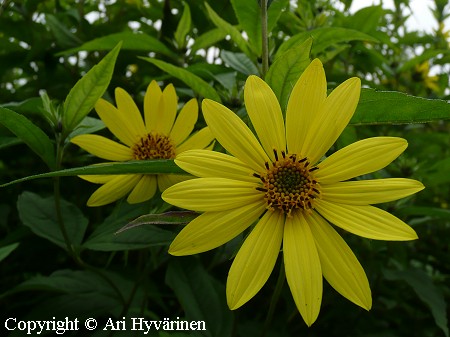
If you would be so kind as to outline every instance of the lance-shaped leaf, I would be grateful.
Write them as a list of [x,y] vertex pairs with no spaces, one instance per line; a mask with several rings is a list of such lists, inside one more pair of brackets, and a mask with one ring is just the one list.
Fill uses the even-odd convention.
[[122,203],[115,207],[110,215],[99,225],[98,225],[84,243],[82,248],[97,251],[115,251],[139,249],[154,246],[168,245],[174,238],[176,234],[171,228],[164,229],[154,225],[140,226],[132,230],[128,230],[120,232],[120,230],[129,220],[138,217],[148,210],[142,205],[131,205],[126,203]]
[[302,73],[310,63],[310,57],[309,57],[312,44],[312,39],[310,38],[301,44],[288,50],[270,66],[269,70],[266,76],[266,81],[273,90],[279,101],[282,111],[286,111],[287,103],[292,89]]
[[22,178],[0,185],[0,187],[5,187],[17,183],[40,178],[46,178],[64,176],[91,175],[99,175],[103,174],[107,175],[122,174],[168,174],[172,173],[177,174],[185,174],[185,172],[175,164],[173,160],[166,160],[163,159],[159,160],[142,160],[122,162],[113,162],[87,166],[68,169],[33,175]]
[[358,41],[378,42],[377,39],[369,35],[356,30],[339,27],[322,27],[316,29],[299,33],[293,36],[282,44],[279,48],[275,56],[276,59],[283,55],[284,52],[293,47],[303,42],[312,37],[314,42],[311,52],[314,56],[331,46],[336,44],[353,41]]
[[387,270],[383,273],[388,280],[401,280],[407,283],[414,291],[417,295],[430,309],[436,324],[443,332],[446,337],[449,337],[449,332],[447,314],[447,305],[444,296],[441,291],[433,282],[430,276],[422,270],[416,269],[410,269],[401,271]]
[[186,1],[184,4],[184,10],[181,18],[179,22],[176,30],[174,34],[174,37],[178,47],[180,49],[184,48],[186,45],[186,37],[189,32],[191,28],[191,14],[189,6]]
[[258,75],[258,69],[254,63],[243,53],[234,53],[226,50],[222,50],[220,54],[223,61],[232,68],[238,71],[247,76],[252,75]]
[[223,19],[205,2],[205,6],[207,10],[208,14],[210,18],[216,26],[225,32],[230,36],[232,41],[250,58],[253,59],[255,58],[248,46],[247,41],[243,37],[238,29]]
[[206,49],[214,45],[218,42],[226,38],[227,33],[222,30],[218,28],[214,28],[204,33],[197,38],[195,40],[192,46],[191,47],[191,55],[195,54],[198,50],[205,49]]
[[63,120],[63,133],[66,136],[81,122],[92,109],[97,101],[103,94],[106,90],[111,80],[115,64],[121,45],[121,42],[112,50],[96,65],[78,81],[69,93],[64,103]]
[[171,57],[176,58],[177,54],[172,51],[163,43],[156,38],[150,35],[140,33],[126,32],[121,32],[100,37],[87,42],[78,47],[66,50],[57,54],[57,56],[62,55],[67,55],[75,53],[79,51],[89,51],[112,50],[118,43],[123,42],[121,50],[134,50],[159,53]]
[[232,336],[233,318],[231,311],[228,308],[225,299],[225,291],[224,286],[215,280],[202,265],[199,260],[192,257],[178,257],[169,261],[166,274],[166,284],[173,290],[185,313],[188,320],[205,322],[206,330],[202,331],[201,336],[210,337],[215,336],[228,337]]
[[221,102],[220,97],[214,88],[201,78],[187,70],[183,68],[175,66],[169,63],[159,60],[151,58],[140,57],[144,60],[153,64],[162,70],[177,78],[182,81],[187,85],[193,90],[204,97],[209,98],[218,102]]
[[66,48],[72,47],[81,43],[81,40],[73,33],[63,24],[59,21],[57,17],[51,14],[46,14],[45,19],[48,26],[55,37],[56,41],[61,47]]
[[349,124],[355,125],[370,124],[399,124],[422,123],[440,120],[450,119],[450,104],[445,101],[436,99],[426,99],[405,94],[400,92],[378,91],[371,89],[362,89],[360,100],[355,113]]
[[181,224],[185,224],[191,221],[196,218],[199,214],[195,212],[189,211],[171,211],[163,213],[159,214],[145,214],[130,222],[115,233],[118,234],[127,230],[144,225],[156,225]]
[[19,242],[15,242],[17,243],[10,244],[2,247],[0,247],[0,261],[2,261],[4,259],[19,246]]
[[24,116],[5,108],[0,107],[0,122],[20,139],[29,146],[31,150],[35,152],[47,165],[52,170],[55,166],[55,162],[54,147],[51,140],[49,138],[43,131]]
[[[26,226],[30,228],[33,233],[50,241],[62,248],[67,249],[63,235],[58,224],[58,215],[55,206],[55,201],[53,196],[44,198],[34,193],[25,191],[19,197],[17,203],[17,207],[21,221]],[[65,226],[68,238],[73,246],[79,246],[83,239],[87,227],[88,221],[77,207],[73,204],[61,199],[60,201],[61,209],[61,213]]]

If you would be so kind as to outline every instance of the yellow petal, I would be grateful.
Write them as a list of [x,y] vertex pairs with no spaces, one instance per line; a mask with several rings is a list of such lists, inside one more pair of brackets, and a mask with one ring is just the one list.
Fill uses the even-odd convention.
[[264,197],[263,193],[256,190],[257,184],[252,183],[221,178],[200,178],[193,179],[179,183],[169,188],[162,194],[162,198],[167,202],[173,205],[195,211],[223,211],[239,207],[246,204],[259,201],[264,204]]
[[329,221],[335,225],[351,233],[364,237],[378,240],[401,241],[412,240],[417,239],[417,235],[412,228],[402,221],[388,212],[372,206],[356,206],[352,205],[336,204],[318,199],[315,202],[315,207],[318,212]]
[[245,107],[260,141],[268,156],[274,161],[276,160],[273,151],[275,148],[279,153],[286,150],[285,132],[283,116],[279,103],[275,95],[271,89],[263,80],[253,75],[248,77],[245,85],[244,92]]
[[148,133],[156,129],[157,122],[160,117],[158,117],[162,114],[162,110],[160,107],[160,103],[162,95],[162,92],[157,82],[153,80],[149,85],[145,94],[144,99],[144,107],[145,123]]
[[284,215],[280,212],[275,212],[267,211],[245,240],[238,252],[233,262],[229,272],[226,286],[227,302],[229,307],[233,310],[238,308],[251,299],[265,284],[271,273],[277,260],[281,246],[283,236],[284,222]]
[[90,153],[100,158],[113,161],[125,161],[133,159],[133,153],[130,148],[109,139],[102,136],[89,134],[82,135],[71,138],[71,142],[79,146]]
[[350,78],[335,89],[332,92],[321,106],[317,117],[313,121],[307,132],[302,150],[302,155],[307,156],[311,163],[316,163],[334,143],[347,125],[353,115],[359,100],[361,86],[361,82],[359,78]]
[[194,97],[186,103],[181,110],[170,133],[170,137],[175,144],[177,146],[185,140],[190,134],[193,130],[196,122],[198,118],[198,105],[197,101]]
[[87,205],[93,207],[98,206],[102,206],[113,202],[121,198],[127,194],[137,183],[142,175],[118,175],[117,177],[111,180],[102,186],[94,192],[88,200]]
[[195,133],[181,144],[176,147],[176,154],[179,154],[187,150],[196,149],[203,149],[210,145],[213,142],[214,138],[208,126],[204,128]]
[[319,256],[323,275],[330,285],[343,296],[366,310],[370,310],[372,303],[371,291],[367,277],[361,265],[352,251],[338,233],[325,221],[315,212],[310,216],[306,217],[311,229],[315,241]]
[[219,212],[207,212],[202,214],[189,223],[176,237],[170,246],[169,253],[178,256],[196,254],[210,250],[220,246],[231,240],[251,225],[265,210],[265,205],[259,202],[249,204],[230,210]]
[[328,184],[350,179],[361,175],[373,172],[385,167],[400,155],[407,148],[407,143],[405,139],[394,137],[373,137],[356,142],[345,147],[336,152],[317,165],[320,169],[316,171],[316,177],[319,182],[323,184]]
[[92,183],[100,184],[104,184],[108,182],[118,176],[119,175],[79,175],[78,177],[84,180],[88,181]]
[[253,134],[240,118],[230,110],[218,103],[208,99],[204,99],[202,103],[203,114],[207,123],[215,137],[226,150],[239,159],[250,166],[254,171],[260,172],[265,170],[264,163],[270,160],[256,138]]
[[161,99],[163,103],[162,105],[163,111],[159,116],[156,127],[157,131],[162,133],[165,135],[169,135],[172,128],[174,124],[175,119],[177,110],[178,100],[174,86],[170,84],[163,90]]
[[400,178],[388,178],[386,179],[339,182],[334,184],[321,186],[321,198],[334,203],[339,203],[353,205],[367,205],[387,202],[403,198],[412,194],[416,193],[424,188],[423,184],[416,180]]
[[317,116],[320,108],[325,100],[327,93],[327,86],[325,74],[322,63],[319,59],[314,59],[302,74],[292,90],[288,102],[286,114],[286,134],[288,153],[303,154],[302,150],[306,135],[313,121]]
[[95,108],[97,113],[102,120],[111,132],[123,143],[131,147],[135,144],[138,139],[144,135],[137,135],[135,132],[135,127],[132,126],[125,116],[110,103],[103,99],[99,99],[96,103]]
[[141,114],[139,110],[131,96],[123,89],[119,87],[115,89],[115,96],[117,107],[121,114],[127,121],[129,127],[133,128],[132,133],[140,137],[147,133]]
[[157,179],[159,191],[163,192],[164,191],[168,188],[180,182],[185,181],[191,179],[193,179],[193,177],[189,175],[166,174],[165,174],[158,174]]
[[127,199],[128,203],[132,204],[139,203],[146,201],[152,198],[155,194],[157,186],[156,175],[142,175],[141,179],[137,183],[129,195]]
[[195,176],[204,178],[209,177],[219,177],[252,182],[259,182],[260,180],[253,176],[254,171],[252,170],[245,164],[235,157],[219,152],[207,150],[189,150],[182,153],[176,157],[175,162],[177,165],[185,171]]
[[323,288],[322,273],[319,257],[311,230],[302,212],[294,212],[292,217],[287,217],[285,226],[283,242],[283,251],[286,275],[287,281],[297,307],[306,324],[310,327],[317,318],[319,313],[322,299],[322,292]]

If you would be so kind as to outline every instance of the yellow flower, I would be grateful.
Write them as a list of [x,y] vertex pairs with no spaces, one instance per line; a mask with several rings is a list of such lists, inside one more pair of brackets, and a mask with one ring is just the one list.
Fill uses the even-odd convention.
[[[145,124],[136,104],[128,93],[120,88],[116,88],[115,93],[117,108],[102,98],[97,102],[95,108],[98,114],[108,128],[118,139],[122,144],[101,136],[89,134],[75,137],[70,141],[96,156],[107,160],[116,161],[163,159],[172,159],[183,151],[191,149],[204,149],[212,143],[213,137],[208,127],[202,129],[190,137],[198,117],[198,104],[196,99],[192,99],[186,103],[177,116],[178,101],[174,87],[170,84],[162,92],[156,82],[152,81],[148,87],[144,99],[144,110]],[[127,202],[131,203],[138,203],[148,200],[154,196],[157,188],[161,191],[178,182],[188,179],[187,175],[157,174],[129,174],[127,175],[88,175],[80,177],[88,181],[103,185],[92,194],[87,203],[88,206],[101,206],[115,201],[128,194]]]
[[320,161],[351,119],[357,105],[360,93],[360,79],[352,78],[341,84],[327,98],[327,85],[323,65],[317,58],[309,65],[293,88],[288,104],[285,124],[279,104],[273,92],[265,82],[256,76],[250,76],[245,84],[244,97],[246,108],[259,140],[234,113],[216,102],[205,99],[202,106],[205,119],[214,136],[231,155],[205,150],[185,151],[174,160],[182,169],[200,178],[179,183],[167,189],[162,196],[164,200],[174,205],[203,213],[187,225],[172,242],[169,252],[174,255],[187,255],[208,251],[227,242],[257,222],[235,257],[228,276],[226,291],[228,304],[231,309],[239,308],[248,301],[262,288],[272,271],[282,246],[287,281],[298,309],[309,327],[317,318],[322,300],[322,274],[334,289],[351,301],[367,310],[371,309],[371,291],[364,271],[354,254],[330,223],[350,232],[367,238],[383,240],[412,240],[418,238],[413,229],[399,219],[371,204],[391,201],[410,195],[424,188],[420,182],[408,179],[390,179],[345,181],[383,168],[403,152],[408,145],[404,139],[392,137],[375,137],[356,142]]
[[430,68],[429,63],[430,62],[426,61],[422,63],[415,66],[415,71],[413,75],[413,79],[424,84],[426,88],[428,88],[435,92],[439,92],[439,83],[438,85],[439,78],[437,75],[431,76],[429,76]]

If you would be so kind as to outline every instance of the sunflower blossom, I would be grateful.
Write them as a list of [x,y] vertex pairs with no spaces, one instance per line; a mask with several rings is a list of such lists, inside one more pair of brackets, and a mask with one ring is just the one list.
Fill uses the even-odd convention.
[[[102,136],[89,134],[75,137],[70,141],[79,146],[90,153],[103,159],[120,162],[132,160],[174,159],[176,155],[186,150],[195,149],[204,149],[212,143],[213,139],[210,129],[206,127],[189,137],[198,118],[198,104],[196,99],[192,99],[185,104],[177,116],[178,101],[174,87],[171,83],[162,91],[156,81],[152,81],[148,86],[144,99],[144,121],[138,108],[129,94],[121,88],[116,88],[115,93],[117,108],[102,98],[95,105],[96,111],[111,132],[121,143],[114,141]],[[140,203],[152,198],[158,187],[161,192],[173,184],[188,179],[186,175],[160,174],[128,174],[126,175],[88,175],[80,177],[88,181],[103,185],[92,194],[87,203],[88,206],[100,206],[114,202],[128,194],[127,201],[131,203]]]
[[205,99],[202,106],[205,119],[214,136],[230,154],[204,150],[185,151],[174,160],[181,168],[199,178],[179,183],[167,189],[162,195],[164,200],[174,205],[203,213],[181,230],[168,249],[172,255],[190,255],[210,250],[225,243],[256,223],[235,257],[228,275],[226,290],[227,300],[230,309],[237,309],[251,299],[263,286],[271,274],[281,248],[283,255],[287,281],[297,307],[308,327],[317,319],[321,305],[323,276],[338,293],[368,311],[372,303],[370,287],[365,272],[352,251],[331,224],[362,237],[380,240],[412,240],[417,238],[415,231],[399,219],[387,212],[370,205],[403,198],[424,189],[420,182],[408,179],[349,180],[360,175],[371,173],[386,166],[406,149],[407,143],[404,139],[393,137],[375,137],[356,142],[321,160],[351,119],[357,105],[360,93],[360,79],[352,78],[341,84],[327,97],[327,84],[322,64],[317,58],[309,65],[293,88],[287,107],[285,123],[276,96],[267,84],[257,76],[250,76],[245,84],[244,95],[246,109],[256,132],[256,137],[234,113],[219,103]]

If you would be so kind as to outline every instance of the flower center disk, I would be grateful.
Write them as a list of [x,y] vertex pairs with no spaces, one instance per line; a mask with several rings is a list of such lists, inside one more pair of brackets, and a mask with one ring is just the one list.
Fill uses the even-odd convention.
[[171,159],[175,158],[175,147],[169,137],[156,133],[151,132],[145,136],[140,138],[140,140],[132,147],[133,155],[136,160],[161,159]]
[[318,182],[314,178],[314,171],[318,169],[316,166],[311,166],[306,157],[297,160],[296,154],[288,155],[281,151],[282,157],[278,159],[278,153],[274,151],[276,159],[271,166],[266,162],[267,171],[263,175],[256,174],[254,175],[262,180],[263,187],[257,189],[265,193],[264,197],[267,203],[267,208],[271,210],[280,210],[288,216],[296,209],[309,211],[313,208],[314,200],[320,196],[320,192]]

